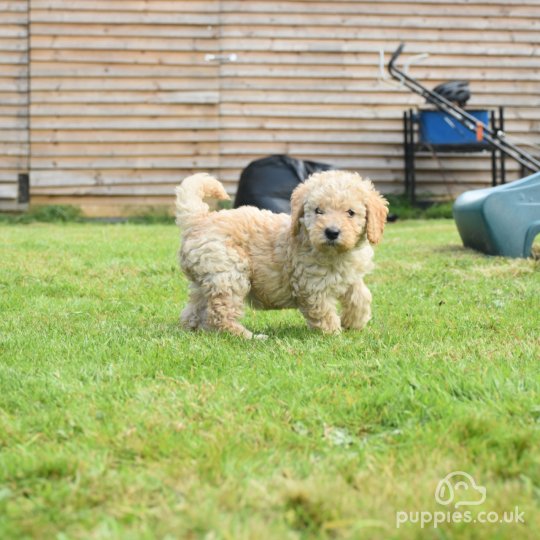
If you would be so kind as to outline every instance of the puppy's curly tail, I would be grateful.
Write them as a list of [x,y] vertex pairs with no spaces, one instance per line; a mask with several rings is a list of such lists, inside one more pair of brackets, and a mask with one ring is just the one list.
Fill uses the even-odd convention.
[[206,215],[209,211],[209,206],[202,200],[205,198],[214,198],[220,200],[226,200],[230,199],[223,186],[218,180],[206,173],[198,173],[184,179],[180,185],[176,188],[176,223],[181,227],[187,226],[193,219]]

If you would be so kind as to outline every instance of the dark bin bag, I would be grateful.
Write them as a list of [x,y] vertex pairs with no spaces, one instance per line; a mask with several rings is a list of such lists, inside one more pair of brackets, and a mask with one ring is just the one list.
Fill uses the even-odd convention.
[[286,155],[275,155],[253,161],[242,171],[234,203],[234,207],[249,205],[279,213],[290,213],[290,200],[291,194],[295,187],[315,172],[333,169],[332,165],[296,159]]

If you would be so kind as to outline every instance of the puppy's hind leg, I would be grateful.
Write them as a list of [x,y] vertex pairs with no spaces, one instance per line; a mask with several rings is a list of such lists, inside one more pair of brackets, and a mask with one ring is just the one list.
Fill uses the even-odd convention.
[[235,275],[228,279],[219,279],[221,283],[229,281],[230,285],[226,288],[222,287],[213,289],[209,296],[206,324],[208,329],[227,332],[248,339],[258,338],[263,340],[266,336],[254,334],[243,326],[239,321],[243,314],[244,300],[250,289],[250,284],[248,279],[244,276]]
[[190,302],[182,315],[183,324],[189,328],[198,328],[206,330],[228,332],[249,339],[256,337],[239,322],[243,314],[244,301],[250,290],[250,268],[249,259],[235,247],[228,245],[226,238],[217,238],[208,240],[185,242],[183,248],[183,269],[193,283],[191,287]]
[[206,316],[208,301],[199,287],[196,284],[192,283],[190,285],[189,302],[182,312],[180,318],[180,323],[185,329],[196,330],[200,328],[204,328],[206,321]]

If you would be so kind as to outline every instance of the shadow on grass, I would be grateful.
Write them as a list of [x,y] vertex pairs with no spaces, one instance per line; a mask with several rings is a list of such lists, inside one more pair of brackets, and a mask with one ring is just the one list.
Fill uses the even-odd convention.
[[319,333],[301,325],[292,325],[290,326],[268,327],[261,328],[262,333],[266,334],[270,340],[275,339],[287,340],[291,339],[298,340],[303,340],[312,339],[315,337],[323,337],[323,334]]
[[160,323],[159,332],[166,336],[184,341],[192,342],[205,343],[209,346],[218,346],[221,344],[245,344],[251,347],[255,344],[267,344],[277,340],[293,340],[306,341],[316,339],[333,339],[340,336],[325,335],[315,330],[309,329],[304,323],[293,323],[289,325],[281,324],[275,325],[257,324],[252,320],[242,322],[246,327],[255,334],[263,334],[267,336],[267,339],[256,339],[250,340],[224,332],[207,331],[199,330],[188,330],[182,327],[177,320],[166,323]]

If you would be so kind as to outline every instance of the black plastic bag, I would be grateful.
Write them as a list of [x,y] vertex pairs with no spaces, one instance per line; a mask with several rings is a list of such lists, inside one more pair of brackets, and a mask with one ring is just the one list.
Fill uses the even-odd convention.
[[286,155],[275,155],[253,161],[242,171],[234,203],[234,207],[249,205],[279,213],[290,213],[290,197],[294,188],[312,174],[316,172],[334,169],[331,165],[296,159]]

